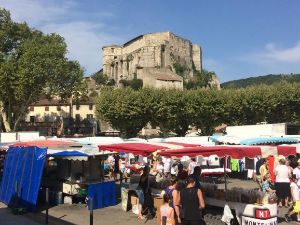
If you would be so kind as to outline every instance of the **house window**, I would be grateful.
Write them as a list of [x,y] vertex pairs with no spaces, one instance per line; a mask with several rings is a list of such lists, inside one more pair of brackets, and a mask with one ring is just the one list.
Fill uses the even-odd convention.
[[93,104],[90,104],[89,106],[89,110],[93,110]]
[[35,122],[35,116],[30,116],[30,122],[33,123]]
[[49,111],[49,106],[46,106],[45,109],[45,111]]
[[87,119],[92,119],[93,118],[93,114],[87,114]]
[[76,105],[76,110],[79,110],[80,109],[80,105]]
[[57,106],[57,111],[61,111],[61,106]]
[[30,111],[34,111],[34,106],[30,106]]

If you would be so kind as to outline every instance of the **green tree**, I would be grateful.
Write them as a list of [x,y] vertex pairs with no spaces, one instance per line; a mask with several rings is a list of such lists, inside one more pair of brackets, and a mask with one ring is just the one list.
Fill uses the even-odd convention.
[[3,122],[3,131],[16,131],[20,122],[24,117],[28,111],[28,106],[38,100],[42,95],[53,96],[58,96],[65,98],[74,95],[76,96],[84,93],[83,89],[85,86],[83,79],[83,71],[78,63],[74,61],[69,61],[65,56],[67,52],[67,47],[62,37],[55,34],[46,35],[39,31],[29,28],[26,23],[17,23],[11,20],[9,12],[0,8],[0,104],[1,118]]
[[188,97],[189,101],[188,102],[189,106],[188,107],[190,115],[193,115],[192,119],[193,125],[200,129],[202,135],[210,135],[214,133],[214,128],[223,123],[226,117],[225,110],[226,101],[225,96],[223,93],[217,90],[209,89],[208,90],[204,89],[197,89],[199,90],[188,91]]
[[101,71],[99,71],[95,73],[92,76],[92,77],[95,81],[96,83],[100,85],[104,85],[104,86],[108,84],[109,81],[108,76]]
[[201,72],[195,69],[194,70],[194,77],[184,81],[184,87],[188,90],[202,88],[212,88],[211,85],[212,78],[213,79],[217,77],[217,76],[215,72],[213,71],[208,71],[204,69]]
[[148,123],[149,119],[148,115],[149,107],[149,100],[148,98],[149,94],[147,89],[136,91],[130,88],[120,89],[105,88],[101,90],[100,95],[97,100],[96,105],[96,114],[97,118],[102,119],[110,123],[113,128],[119,130],[123,136],[127,138],[136,137],[139,131]]
[[179,136],[185,136],[191,122],[191,115],[188,113],[191,112],[187,109],[188,103],[187,105],[188,100],[187,97],[186,92],[180,90],[174,89],[161,89],[159,90],[153,90],[154,95],[151,96],[150,105],[151,103],[150,113],[151,117],[150,122],[160,127],[160,135],[164,137],[169,136],[170,132],[174,132]]

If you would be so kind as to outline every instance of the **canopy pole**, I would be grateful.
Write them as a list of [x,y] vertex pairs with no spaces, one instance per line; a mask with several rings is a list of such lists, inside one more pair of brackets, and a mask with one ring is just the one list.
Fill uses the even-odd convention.
[[225,188],[224,193],[225,191],[225,202],[227,199],[227,175],[226,171],[227,163],[227,156],[224,156],[224,176]]

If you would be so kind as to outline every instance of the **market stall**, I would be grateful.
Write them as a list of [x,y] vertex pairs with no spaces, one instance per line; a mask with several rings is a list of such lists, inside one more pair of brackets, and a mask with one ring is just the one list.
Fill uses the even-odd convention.
[[[236,145],[232,146],[228,145],[210,146],[196,146],[184,147],[173,149],[159,146],[160,143],[154,143],[158,146],[149,146],[149,144],[141,143],[128,143],[128,145],[121,145],[99,146],[99,149],[102,149],[119,152],[128,152],[136,154],[148,155],[160,149],[159,155],[167,157],[174,157],[179,158],[184,156],[195,157],[200,155],[203,156],[217,155],[219,157],[231,157],[235,159],[240,159],[245,157],[252,158],[259,156],[263,157],[284,155],[283,156],[295,155],[300,152],[300,148],[299,145],[282,145],[276,146],[272,145],[268,146],[254,146]],[[277,206],[274,202],[274,199],[268,199],[269,201],[263,204],[262,199],[261,192],[257,190],[250,190],[239,188],[226,190],[226,181],[225,179],[225,189],[217,189],[217,186],[213,184],[203,184],[203,190],[205,194],[206,204],[220,207],[224,207],[226,205],[235,210],[240,224],[249,224],[249,222],[258,222],[268,224],[276,224],[277,218]],[[223,170],[223,174],[226,175],[227,171],[225,167]],[[220,169],[215,173],[222,173]]]
[[73,140],[59,139],[51,139],[49,140],[39,140],[24,142],[20,142],[13,144],[13,147],[36,146],[43,147],[47,147],[47,157],[45,163],[43,175],[41,179],[41,199],[44,200],[45,190],[47,187],[50,191],[50,204],[75,203],[79,202],[86,203],[88,194],[88,188],[90,184],[104,183],[104,178],[103,163],[106,156],[106,152],[99,152],[97,147],[89,144],[83,144]]

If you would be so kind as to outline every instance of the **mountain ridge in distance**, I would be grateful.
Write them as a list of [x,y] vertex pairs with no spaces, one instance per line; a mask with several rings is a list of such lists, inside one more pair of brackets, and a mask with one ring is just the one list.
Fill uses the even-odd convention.
[[227,89],[230,88],[244,88],[250,86],[263,84],[270,85],[284,81],[292,83],[295,82],[300,83],[300,74],[295,74],[291,73],[293,74],[272,74],[254,77],[252,77],[241,79],[225,82],[221,84],[221,88]]

